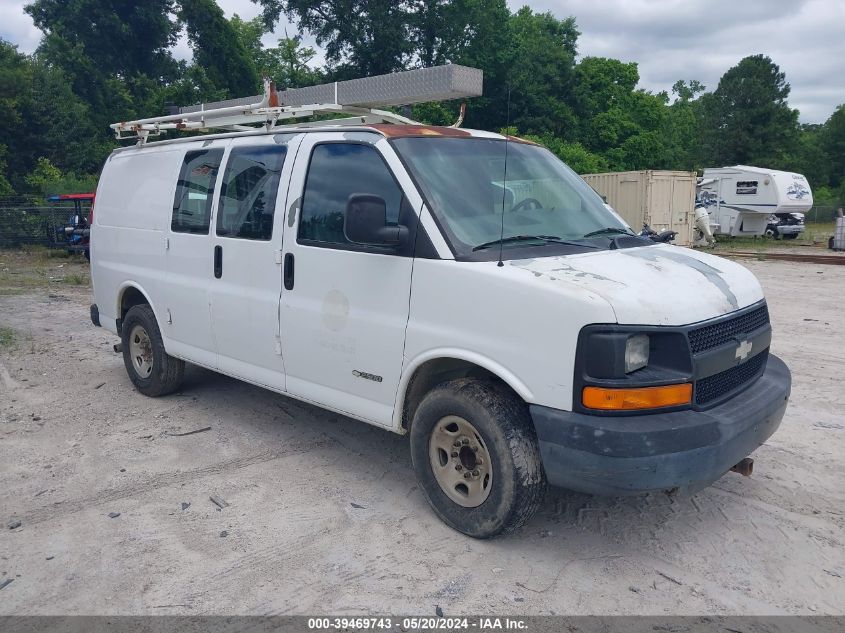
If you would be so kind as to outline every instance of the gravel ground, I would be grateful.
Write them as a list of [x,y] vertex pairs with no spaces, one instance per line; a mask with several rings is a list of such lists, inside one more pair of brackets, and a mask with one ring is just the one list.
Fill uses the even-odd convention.
[[58,283],[0,294],[0,587],[0,614],[434,614],[438,605],[446,615],[482,613],[519,614],[841,614],[845,611],[845,365],[841,321],[845,267],[746,260],[766,288],[775,331],[772,351],[786,359],[794,374],[793,398],[781,429],[757,453],[753,478],[730,474],[693,497],[598,498],[552,489],[537,517],[516,534],[481,542],[456,534],[436,519],[414,481],[406,439],[204,370],[190,367],[181,393],[153,400],[135,393],[112,346],[116,339],[88,322],[89,289]]

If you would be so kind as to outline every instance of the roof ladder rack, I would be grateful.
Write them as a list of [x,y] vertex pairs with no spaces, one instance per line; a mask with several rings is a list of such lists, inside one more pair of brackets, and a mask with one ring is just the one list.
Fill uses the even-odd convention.
[[151,136],[157,136],[167,130],[205,131],[216,130],[253,132],[260,129],[272,130],[291,126],[287,121],[323,114],[346,114],[346,118],[294,124],[298,127],[357,125],[377,123],[412,124],[417,123],[399,114],[379,108],[477,96],[482,94],[483,75],[481,70],[452,64],[439,66],[277,92],[274,83],[268,79],[264,79],[264,94],[255,96],[180,108],[171,115],[115,123],[110,126],[119,140],[137,138],[142,145]]

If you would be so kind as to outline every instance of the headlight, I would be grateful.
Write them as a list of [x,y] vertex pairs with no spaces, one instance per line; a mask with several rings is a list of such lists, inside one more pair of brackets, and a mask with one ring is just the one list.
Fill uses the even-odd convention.
[[648,365],[649,357],[649,335],[641,334],[629,336],[626,342],[625,351],[625,374],[631,373]]

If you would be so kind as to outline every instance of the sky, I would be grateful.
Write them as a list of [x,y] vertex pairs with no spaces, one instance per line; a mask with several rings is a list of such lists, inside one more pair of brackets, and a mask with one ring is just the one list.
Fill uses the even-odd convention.
[[[579,55],[608,57],[639,63],[640,87],[653,91],[670,90],[677,79],[698,79],[710,90],[715,89],[722,74],[745,56],[764,53],[780,66],[792,88],[789,104],[800,111],[800,120],[805,123],[823,123],[845,98],[845,0],[546,0],[508,1],[513,11],[526,4],[536,11],[549,11],[560,18],[574,16],[581,34],[578,41]],[[23,10],[26,0],[0,0],[0,37],[17,44],[22,52],[31,53],[37,46],[41,35]],[[259,13],[258,7],[249,0],[217,0],[228,17],[235,13],[248,20]],[[290,36],[298,33],[295,27],[285,23],[283,18],[275,33],[265,37],[265,44],[272,44],[287,31]],[[178,58],[189,58],[191,54],[184,37],[174,51]],[[313,46],[314,39],[305,34],[304,42]]]

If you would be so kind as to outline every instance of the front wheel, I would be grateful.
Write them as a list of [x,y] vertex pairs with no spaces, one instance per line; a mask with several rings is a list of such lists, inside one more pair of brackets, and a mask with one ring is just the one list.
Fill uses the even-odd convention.
[[435,512],[449,526],[472,537],[487,538],[517,529],[531,518],[542,502],[546,484],[536,436],[525,404],[505,389],[490,382],[467,379],[460,379],[439,385],[426,395],[417,409],[412,422],[410,434],[412,461],[423,491]]
[[138,391],[147,396],[155,397],[169,394],[177,390],[182,382],[184,371],[184,362],[167,354],[154,313],[149,305],[144,304],[131,307],[121,325],[123,358],[128,375]]

